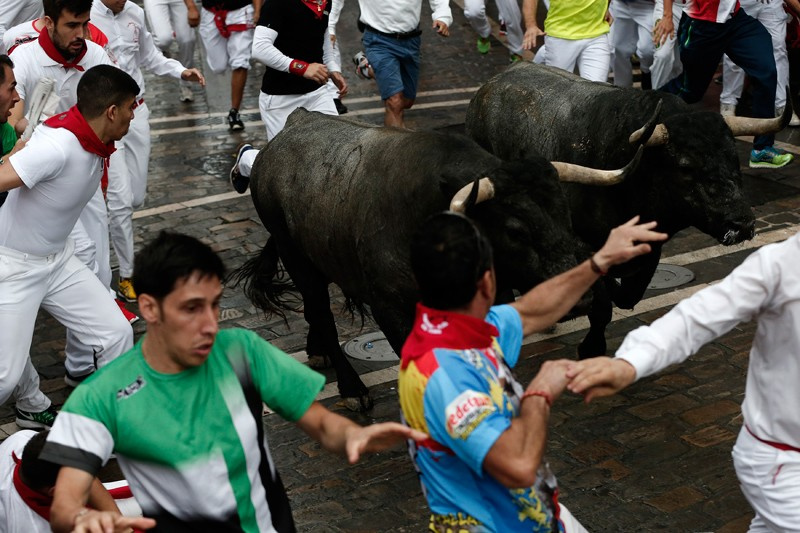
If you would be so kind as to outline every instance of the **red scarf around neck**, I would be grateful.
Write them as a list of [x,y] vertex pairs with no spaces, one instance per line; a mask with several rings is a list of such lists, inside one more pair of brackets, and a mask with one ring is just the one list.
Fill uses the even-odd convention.
[[87,52],[87,46],[84,40],[83,46],[75,58],[71,61],[67,61],[57,49],[53,43],[46,28],[40,32],[38,40],[40,45],[47,55],[49,57],[60,64],[66,69],[73,68],[81,72],[84,72],[84,67],[78,64]]
[[499,336],[497,328],[484,320],[456,312],[431,309],[418,302],[415,321],[412,331],[402,348],[401,365],[403,369],[413,360],[421,357],[435,348],[456,349],[466,349],[471,348],[484,349],[492,346],[493,338]]
[[109,158],[115,150],[114,141],[105,144],[101,141],[75,105],[67,111],[54,116],[46,120],[44,124],[52,128],[64,128],[73,133],[85,151],[99,156],[104,159],[102,181],[107,183],[108,175]]
[[325,9],[327,5],[327,0],[301,0],[304,5],[310,9],[315,15],[317,19],[322,18]]
[[34,512],[49,522],[50,518],[50,510],[52,503],[52,497],[41,493],[27,486],[22,480],[19,471],[21,462],[14,453],[13,457],[15,464],[13,475],[13,483],[15,488],[25,504],[29,506]]

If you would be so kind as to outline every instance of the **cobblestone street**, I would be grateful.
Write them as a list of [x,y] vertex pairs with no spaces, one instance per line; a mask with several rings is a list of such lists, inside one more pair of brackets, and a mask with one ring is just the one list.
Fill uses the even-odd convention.
[[[547,456],[560,484],[560,500],[592,532],[687,531],[745,532],[752,513],[739,488],[729,454],[742,423],[740,409],[754,324],[742,324],[683,364],[635,384],[619,396],[585,405],[579,397],[566,394],[553,407]],[[212,75],[205,64],[198,64],[210,79],[206,90],[195,89],[194,103],[178,102],[178,81],[147,76],[147,94],[153,140],[147,204],[133,215],[137,248],[166,228],[196,236],[217,250],[231,270],[259,251],[268,238],[248,195],[237,195],[227,180],[236,146],[245,139],[260,147],[265,141],[257,102],[263,66],[255,64],[249,75],[242,113],[247,129],[232,135],[224,122],[229,105],[229,77]],[[324,451],[292,425],[269,413],[264,418],[274,459],[286,486],[300,532],[425,532],[429,513],[409,457],[404,449],[381,453],[354,466]],[[756,240],[725,248],[695,229],[682,232],[665,246],[662,262],[691,269],[696,279],[676,289],[649,290],[633,311],[616,310],[607,335],[611,355],[628,332],[661,316],[681,299],[721,279],[758,246],[782,240],[800,230],[800,161],[779,170],[749,170],[746,164],[750,141],[737,141],[743,167],[745,190],[757,217]],[[455,20],[448,40],[431,31],[429,6],[423,2],[423,63],[419,99],[406,118],[409,128],[462,130],[467,103],[479,86],[508,65],[508,52],[496,38],[488,55],[475,52],[475,36],[458,4],[451,4]],[[228,288],[222,301],[221,327],[241,327],[252,330],[303,362],[307,327],[300,314],[290,313],[287,321],[258,313],[239,288]],[[326,370],[328,384],[319,399],[328,406],[362,424],[400,419],[396,388],[397,360],[378,362],[352,360],[374,397],[375,407],[366,414],[351,413],[339,405],[334,373]],[[371,123],[382,124],[383,108],[374,82],[356,79],[350,58],[360,49],[360,35],[356,28],[357,2],[347,2],[337,31],[350,92],[344,100],[352,116]],[[64,328],[45,313],[39,314],[31,352],[45,392],[60,407],[71,390],[64,384]],[[543,360],[574,357],[589,323],[582,317],[527,339],[516,377],[527,384]],[[331,287],[341,342],[375,330],[374,322],[348,316],[339,289]],[[11,403],[0,407],[0,440],[16,430]],[[800,130],[780,132],[780,147],[800,155]],[[717,110],[719,86],[712,86],[705,105]],[[144,320],[133,326],[138,338],[144,333]]]

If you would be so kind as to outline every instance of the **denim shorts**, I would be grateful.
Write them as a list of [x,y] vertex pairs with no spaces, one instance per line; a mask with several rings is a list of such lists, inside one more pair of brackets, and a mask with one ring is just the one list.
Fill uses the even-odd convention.
[[402,93],[406,98],[414,100],[416,96],[419,74],[421,37],[417,36],[407,39],[398,39],[385,36],[366,30],[363,35],[362,42],[366,56],[373,69],[382,99],[385,100],[398,93]]

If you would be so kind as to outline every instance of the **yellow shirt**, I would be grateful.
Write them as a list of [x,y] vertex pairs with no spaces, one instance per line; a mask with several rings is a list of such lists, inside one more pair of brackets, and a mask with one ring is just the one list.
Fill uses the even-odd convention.
[[563,39],[573,40],[593,38],[609,32],[609,25],[604,19],[608,6],[608,0],[552,0],[548,14],[545,20],[545,32],[550,36]]

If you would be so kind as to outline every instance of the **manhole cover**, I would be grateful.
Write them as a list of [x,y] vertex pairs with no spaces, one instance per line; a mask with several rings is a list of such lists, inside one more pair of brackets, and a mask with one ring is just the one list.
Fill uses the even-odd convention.
[[347,342],[343,346],[343,350],[347,355],[356,359],[368,361],[397,361],[398,358],[385,337],[381,332],[374,332],[357,337]]
[[659,264],[648,286],[648,289],[664,289],[677,287],[690,282],[695,278],[694,273],[688,269],[679,266],[664,264]]

